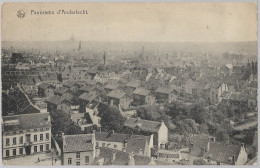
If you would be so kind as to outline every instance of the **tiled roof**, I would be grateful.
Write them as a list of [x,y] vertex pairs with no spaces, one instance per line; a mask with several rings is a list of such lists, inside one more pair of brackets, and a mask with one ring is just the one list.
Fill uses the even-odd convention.
[[73,103],[71,99],[73,99],[71,97],[59,96],[55,96],[57,95],[53,96],[47,99],[46,102],[51,103],[57,105],[64,101],[65,100],[68,102]]
[[140,88],[137,88],[133,93],[133,94],[145,96],[149,95],[151,92],[152,91]]
[[87,100],[85,101],[90,101],[96,98],[99,94],[97,91],[92,91],[88,93],[84,93],[78,97],[80,98],[78,99]]
[[119,86],[121,85],[117,83],[109,83],[103,87],[106,89],[111,89],[112,90],[117,89],[118,85]]
[[15,88],[12,92],[11,90],[9,94],[9,99],[14,101],[17,108],[17,114],[34,113],[38,113],[41,111],[35,107],[32,103],[28,96],[19,88]]
[[146,143],[149,144],[151,136],[137,135],[117,133],[107,132],[96,132],[95,135],[97,141],[103,141],[116,142],[120,142],[122,143],[127,142],[126,152],[131,153],[131,152],[138,153],[141,148],[144,151]]
[[[130,154],[126,152],[121,151],[109,148],[102,147],[101,149],[100,147],[100,153],[99,157],[102,158],[104,158],[104,165],[128,165],[129,163],[129,156]],[[148,165],[150,163],[151,159],[151,158],[146,156],[134,155],[134,159],[135,165]],[[113,161],[113,155],[115,156]]]
[[93,135],[91,134],[78,134],[76,135],[64,135],[63,144],[63,152],[74,152],[87,151],[94,150],[94,145],[92,141]]
[[37,86],[40,88],[45,89],[49,87],[50,86],[55,87],[48,83],[41,83],[41,84]]
[[161,125],[161,122],[160,122],[145,120],[138,118],[130,118],[125,121],[124,126],[126,126],[132,128],[138,128],[144,131],[155,132],[156,132],[160,129]]
[[127,87],[131,87],[136,88],[137,87],[142,83],[138,80],[133,80],[135,81],[131,81],[126,84]]
[[113,90],[107,94],[108,97],[117,98],[115,99],[120,99],[124,97],[124,96],[128,94],[123,91],[119,89],[115,89],[117,90]]
[[71,88],[69,87],[71,87],[75,85],[76,85],[80,86],[76,83],[78,82],[73,81],[69,81],[65,83],[64,82],[63,86]]
[[79,90],[86,92],[89,92],[93,90],[94,88],[95,90],[95,86],[94,86],[84,85],[86,86],[82,86]]
[[[24,130],[40,128],[49,127],[51,126],[51,122],[49,120],[48,122],[49,113],[32,113],[30,114],[26,114],[7,116],[3,116],[4,127],[4,132],[10,132]],[[9,123],[8,125],[8,122],[12,122],[13,121],[17,121],[11,124]]]
[[169,94],[175,91],[173,88],[158,88],[158,90],[157,88],[155,92],[158,93]]
[[233,155],[235,157],[235,161],[237,160],[241,147],[236,145],[222,143],[220,142],[210,142],[210,145],[209,150],[206,155],[206,157],[210,157],[214,160],[221,163],[232,164],[232,161],[228,159],[231,157],[232,159]]
[[53,91],[60,94],[64,94],[65,92],[69,90],[69,88],[64,87],[61,87],[57,88]]

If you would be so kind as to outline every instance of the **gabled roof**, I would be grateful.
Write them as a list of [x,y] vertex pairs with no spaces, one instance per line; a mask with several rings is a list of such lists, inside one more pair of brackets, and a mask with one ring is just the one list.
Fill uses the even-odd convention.
[[148,120],[144,120],[139,118],[130,118],[125,121],[124,126],[132,128],[137,128],[143,130],[143,131],[156,132],[160,129],[161,125],[161,122],[152,121]]
[[119,88],[120,84],[116,83],[109,83],[103,87],[106,89],[111,89],[112,90],[117,89],[118,86]]
[[[4,132],[10,132],[24,130],[40,128],[49,127],[51,126],[51,122],[48,120],[49,116],[49,113],[32,113],[30,114],[26,114],[7,116],[3,116],[3,123]],[[11,124],[12,121],[16,121]]]
[[134,80],[129,82],[125,85],[128,87],[131,87],[136,88],[141,85],[141,82],[138,80]]
[[80,85],[76,83],[78,82],[72,81],[71,81],[64,83],[63,86],[70,88],[75,85],[79,86]]
[[169,94],[173,92],[176,94],[178,93],[172,88],[159,88],[154,91],[157,93]]
[[133,93],[133,94],[145,96],[150,95],[148,94],[153,93],[149,90],[144,89],[140,88],[137,88]]
[[71,99],[72,99],[72,97],[58,96],[55,95],[51,97],[46,100],[46,102],[51,103],[57,105],[64,101],[66,101],[70,103],[73,103]]
[[96,91],[92,91],[88,93],[84,93],[78,97],[80,98],[78,99],[87,100],[85,101],[90,101],[96,98],[99,94],[100,93]]
[[60,88],[57,88],[53,91],[56,93],[63,94],[69,90],[69,88],[63,87],[58,87]]
[[206,157],[210,157],[214,160],[221,163],[232,164],[232,162],[229,158],[235,157],[235,161],[237,160],[239,153],[241,149],[241,147],[237,145],[227,144],[220,142],[210,142],[209,146],[209,150],[206,155]]
[[92,91],[95,87],[96,86],[92,86],[86,85],[84,86],[82,86],[79,90],[86,92],[88,92]]
[[94,150],[94,145],[92,141],[93,137],[93,134],[77,134],[75,135],[64,135],[63,144],[63,152],[72,152],[89,151]]
[[53,87],[54,89],[54,86],[48,83],[41,83],[41,84],[37,86],[40,88],[45,89],[49,87]]
[[107,94],[108,97],[117,98],[115,99],[120,99],[127,95],[127,93],[119,89],[115,89],[117,90],[113,90]]

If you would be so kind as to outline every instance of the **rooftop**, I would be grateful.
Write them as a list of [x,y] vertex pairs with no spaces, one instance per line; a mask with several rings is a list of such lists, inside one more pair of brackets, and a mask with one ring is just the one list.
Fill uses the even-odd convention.
[[63,152],[73,152],[88,151],[93,150],[94,146],[93,142],[92,141],[94,135],[92,134],[79,134],[75,135],[64,135],[63,140]]

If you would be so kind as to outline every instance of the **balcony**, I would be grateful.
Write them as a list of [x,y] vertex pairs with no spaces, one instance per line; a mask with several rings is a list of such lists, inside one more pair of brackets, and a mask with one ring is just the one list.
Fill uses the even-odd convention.
[[31,146],[32,144],[32,142],[25,142],[24,144],[25,148],[27,146]]

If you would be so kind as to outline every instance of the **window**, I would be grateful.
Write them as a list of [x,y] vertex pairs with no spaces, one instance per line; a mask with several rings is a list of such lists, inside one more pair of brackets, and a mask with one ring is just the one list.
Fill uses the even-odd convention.
[[16,149],[13,149],[13,156],[16,156]]
[[89,163],[89,156],[85,156],[85,163]]
[[6,157],[9,157],[9,150],[6,150]]
[[102,143],[102,147],[105,147],[105,143]]
[[76,158],[80,158],[80,152],[77,152],[76,154]]
[[22,135],[19,139],[19,143],[22,144],[23,144],[23,139]]
[[16,145],[16,137],[14,137],[13,140],[13,145]]
[[43,145],[40,145],[40,151],[43,152]]
[[117,148],[117,145],[114,145],[114,148]]
[[49,133],[46,133],[46,140],[49,140]]
[[217,162],[217,165],[220,165],[220,162]]
[[37,135],[34,135],[34,141],[37,142]]
[[107,147],[111,146],[109,145],[111,144],[107,144]]
[[72,159],[70,158],[68,158],[68,165],[71,165],[72,163]]
[[46,144],[46,150],[49,150],[49,144]]
[[80,162],[76,162],[76,165],[79,166],[80,166]]
[[99,145],[98,141],[97,143],[96,141],[96,147],[100,146]]
[[43,134],[40,134],[40,141],[43,141]]
[[22,155],[23,153],[23,148],[19,148],[19,154]]
[[38,152],[37,151],[37,146],[34,146],[34,153]]
[[9,146],[10,144],[10,139],[8,138],[6,138],[6,146]]

